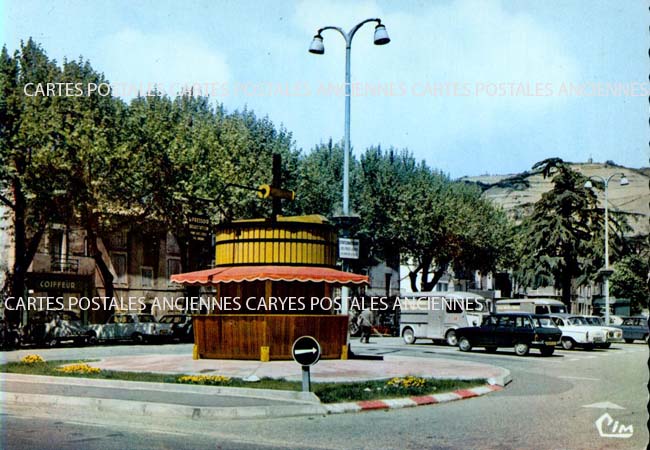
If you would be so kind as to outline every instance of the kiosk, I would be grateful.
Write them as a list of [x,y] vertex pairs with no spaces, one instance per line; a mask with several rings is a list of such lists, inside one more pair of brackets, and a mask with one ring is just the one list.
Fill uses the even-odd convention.
[[[216,231],[215,268],[173,275],[171,281],[185,285],[202,286],[213,291],[213,297],[222,299],[227,297],[238,299],[239,308],[236,312],[213,310],[208,313],[192,316],[195,342],[194,358],[232,359],[287,360],[292,358],[292,345],[299,336],[311,336],[321,343],[321,359],[347,359],[348,339],[348,316],[338,314],[334,302],[334,288],[343,285],[363,285],[368,283],[367,276],[336,270],[337,233],[325,217],[317,215],[289,217],[279,215],[272,218],[232,221],[218,227]],[[312,298],[317,299],[317,304],[312,304]]]

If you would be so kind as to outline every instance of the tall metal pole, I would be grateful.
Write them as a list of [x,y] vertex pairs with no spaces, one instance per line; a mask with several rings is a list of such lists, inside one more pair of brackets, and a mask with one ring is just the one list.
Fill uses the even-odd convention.
[[607,271],[609,270],[608,227],[608,184],[611,179],[612,175],[606,180],[604,185],[605,203],[605,209],[604,207],[605,215],[605,271],[605,321],[606,325],[610,325],[610,313],[609,290],[609,274]]
[[351,148],[350,125],[351,97],[351,44],[352,36],[348,35],[346,38],[346,50],[345,73],[345,118],[344,157],[343,186],[343,207],[342,216],[349,216],[349,164]]
[[621,185],[628,184],[624,173],[615,173],[606,178],[596,175],[589,177],[591,179],[597,179],[603,182],[604,186],[604,211],[605,241],[604,246],[605,258],[605,265],[603,275],[605,286],[605,320],[607,326],[610,322],[610,309],[609,286],[609,277],[610,273],[609,266],[609,228],[608,205],[608,186],[610,181],[616,176],[621,175]]
[[[347,219],[350,215],[349,198],[349,186],[351,146],[350,128],[351,116],[351,48],[353,37],[360,28],[367,23],[372,22],[376,22],[378,27],[382,24],[380,18],[371,18],[363,21],[354,26],[350,31],[346,33],[340,27],[328,26],[319,29],[316,37],[320,38],[322,32],[326,30],[335,30],[341,34],[345,40],[346,45],[345,62],[345,101],[344,128],[345,132],[344,139],[344,156],[343,179],[342,206],[342,214],[345,225],[343,231],[344,238],[348,236],[347,223]],[[347,286],[342,286],[341,297],[342,295],[342,314],[348,314],[348,304],[349,290]],[[382,45],[388,42],[387,35],[382,43],[375,40],[375,44]],[[324,50],[321,45],[320,49],[314,49],[314,53],[322,54]],[[347,263],[343,260],[343,270],[347,272]]]

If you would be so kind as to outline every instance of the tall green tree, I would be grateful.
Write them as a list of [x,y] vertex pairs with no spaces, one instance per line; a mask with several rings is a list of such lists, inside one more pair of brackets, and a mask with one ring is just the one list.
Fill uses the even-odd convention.
[[535,205],[532,215],[524,219],[520,227],[518,255],[519,264],[515,271],[515,278],[522,287],[554,286],[562,290],[562,301],[569,306],[571,301],[573,284],[581,284],[594,275],[600,266],[599,261],[598,237],[603,229],[603,218],[597,207],[597,197],[593,191],[584,187],[587,179],[558,158],[552,158],[537,163],[532,168],[541,172],[544,177],[552,177],[553,188],[544,194]]
[[[45,232],[48,221],[65,216],[69,211],[69,203],[63,175],[68,173],[66,165],[53,156],[58,143],[58,122],[50,115],[57,98],[44,96],[26,96],[23,89],[28,83],[40,83],[44,80],[55,82],[61,80],[61,71],[54,61],[50,60],[40,46],[30,39],[11,56],[4,46],[0,55],[0,201],[11,210],[13,226],[14,262],[6,284],[2,289],[5,296],[15,299],[24,295],[26,274]],[[11,322],[17,322],[20,318],[7,307],[7,319]]]

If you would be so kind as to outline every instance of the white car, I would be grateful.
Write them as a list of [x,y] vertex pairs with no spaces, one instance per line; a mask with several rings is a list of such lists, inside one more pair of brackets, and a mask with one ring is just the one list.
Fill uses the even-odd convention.
[[166,337],[171,337],[171,324],[167,323],[159,323],[152,314],[122,313],[116,313],[104,324],[93,324],[88,326],[96,341],[121,340],[130,340],[138,344]]
[[604,348],[609,348],[613,342],[623,342],[623,333],[621,329],[616,327],[606,326],[604,322],[603,318],[596,316],[579,316],[585,319],[589,326],[596,326],[606,330],[607,334],[606,343],[602,345],[599,345],[599,347]]
[[591,350],[598,345],[606,343],[606,331],[598,327],[594,327],[587,325],[580,325],[576,322],[572,323],[570,318],[575,317],[568,314],[553,314],[551,317],[556,326],[562,331],[561,344],[565,350],[570,350],[576,347],[580,347],[586,350]]

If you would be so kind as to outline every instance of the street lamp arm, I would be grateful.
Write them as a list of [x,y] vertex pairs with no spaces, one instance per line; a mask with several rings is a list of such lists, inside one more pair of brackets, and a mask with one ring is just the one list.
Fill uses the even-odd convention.
[[348,40],[348,36],[344,31],[342,28],[333,26],[327,26],[322,28],[321,28],[317,31],[317,35],[321,35],[322,32],[328,30],[335,30],[339,32],[343,37],[346,41],[347,44]]
[[367,19],[361,22],[356,25],[349,31],[348,36],[348,41],[351,42],[353,37],[360,28],[367,23],[372,22],[377,22],[378,25],[381,24],[381,20],[378,18],[370,18],[372,19]]
[[353,38],[357,31],[364,25],[371,22],[375,22],[379,25],[382,21],[378,18],[370,18],[372,19],[367,19],[361,22],[356,25],[347,33],[340,27],[332,26],[327,26],[319,29],[316,35],[320,35],[323,31],[330,30],[335,30],[339,32],[344,38],[346,42],[346,46],[350,47]]

